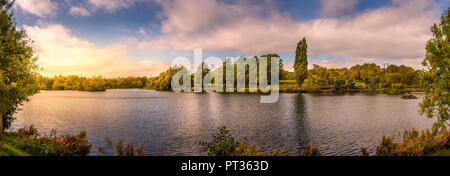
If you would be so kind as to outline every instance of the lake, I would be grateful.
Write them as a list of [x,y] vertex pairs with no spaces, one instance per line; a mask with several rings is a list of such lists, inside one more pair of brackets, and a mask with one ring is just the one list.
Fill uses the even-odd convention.
[[[144,153],[152,155],[204,155],[200,141],[208,141],[212,139],[211,135],[216,132],[218,127],[225,126],[229,129],[233,136],[239,140],[246,139],[251,143],[255,143],[261,147],[263,151],[272,151],[278,149],[287,149],[298,153],[310,142],[320,145],[322,155],[360,155],[360,147],[366,147],[373,154],[383,134],[391,135],[413,127],[420,129],[431,127],[434,121],[420,116],[418,112],[418,104],[421,100],[422,96],[415,100],[400,99],[400,95],[383,95],[349,94],[341,95],[281,94],[278,102],[273,104],[260,104],[260,95],[234,94],[205,94],[161,92],[151,90],[129,89],[116,89],[103,92],[55,91],[43,91],[31,97],[30,101],[24,104],[21,111],[15,114],[16,119],[13,124],[13,129],[17,129],[26,125],[33,125],[43,133],[48,133],[53,129],[62,134],[76,134],[81,131],[87,131],[89,142],[95,146],[104,146],[106,137],[117,140],[132,141],[145,144]],[[91,156],[99,153],[94,146],[91,151]]]

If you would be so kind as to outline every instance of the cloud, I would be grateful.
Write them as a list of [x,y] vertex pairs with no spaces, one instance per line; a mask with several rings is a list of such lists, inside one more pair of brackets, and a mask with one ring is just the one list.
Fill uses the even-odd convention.
[[227,51],[235,51],[247,55],[258,55],[270,52],[283,53],[291,53],[295,51],[296,44],[301,37],[307,37],[310,56],[327,55],[337,57],[349,57],[355,59],[373,58],[374,61],[385,62],[402,62],[419,59],[424,57],[426,41],[432,38],[428,28],[439,19],[439,10],[432,7],[434,3],[424,0],[393,0],[393,6],[380,8],[363,12],[354,16],[342,18],[321,18],[304,21],[297,21],[285,13],[280,12],[271,5],[269,0],[265,4],[253,5],[248,4],[244,1],[238,1],[233,4],[226,4],[221,2],[208,0],[194,0],[188,1],[176,0],[161,3],[163,7],[161,34],[152,40],[141,42],[140,47],[157,50],[161,49],[191,51],[195,48],[200,48],[204,50]]
[[43,69],[42,74],[46,76],[61,75],[104,76],[108,77],[129,76],[152,76],[156,75],[169,67],[170,63],[158,61],[140,60],[133,60],[128,57],[128,46],[121,44],[115,44],[102,49],[98,47],[86,40],[78,38],[72,34],[70,30],[59,24],[51,24],[44,26],[25,26],[28,36],[35,41],[35,51],[39,58],[38,63]]
[[85,17],[86,16],[90,16],[91,14],[88,10],[82,7],[72,7],[69,12],[69,14],[73,15],[74,16],[81,16]]
[[115,11],[119,9],[128,8],[135,4],[135,3],[142,2],[151,1],[149,0],[88,0],[88,3],[96,8],[104,9],[107,11],[111,12]]
[[25,12],[42,18],[47,17],[55,17],[57,13],[57,9],[58,3],[54,1],[48,0],[16,0],[16,7]]
[[68,2],[67,3],[71,6],[72,6],[69,12],[70,15],[77,16],[89,16],[94,13],[100,10],[103,10],[111,13],[116,11],[122,9],[130,8],[131,7],[137,3],[142,2],[150,2],[153,0],[86,0],[85,2],[81,3],[75,3],[78,5],[74,5],[74,3]]
[[338,16],[342,14],[342,13],[349,12],[353,11],[354,6],[357,4],[358,0],[320,0],[320,1],[322,4],[322,9],[320,10],[320,14],[321,16],[330,17]]

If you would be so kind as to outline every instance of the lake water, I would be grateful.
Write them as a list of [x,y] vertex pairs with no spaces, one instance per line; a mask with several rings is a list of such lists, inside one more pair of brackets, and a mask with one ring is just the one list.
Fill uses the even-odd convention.
[[[81,131],[87,131],[89,141],[95,146],[103,146],[105,142],[104,137],[145,144],[145,153],[152,155],[204,155],[200,141],[209,141],[219,126],[226,126],[237,140],[245,139],[260,146],[265,151],[272,151],[278,149],[288,149],[297,153],[301,151],[309,142],[319,143],[322,155],[360,155],[360,147],[366,147],[373,153],[383,134],[390,135],[414,127],[421,129],[431,127],[434,121],[420,116],[418,112],[418,104],[421,100],[402,100],[399,95],[379,95],[349,94],[337,96],[331,95],[289,94],[281,94],[278,103],[272,104],[260,104],[260,95],[230,94],[198,94],[188,93],[180,94],[147,90],[130,89],[122,90],[117,89],[104,92],[54,91],[44,91],[31,97],[30,101],[23,106],[21,111],[16,114],[13,129],[32,124],[45,134],[53,129],[66,134],[75,134]],[[99,152],[93,147],[91,154],[95,155]]]

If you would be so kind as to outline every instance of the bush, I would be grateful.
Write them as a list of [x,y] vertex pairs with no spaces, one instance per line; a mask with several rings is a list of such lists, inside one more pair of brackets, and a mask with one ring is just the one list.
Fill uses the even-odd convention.
[[121,140],[119,140],[115,145],[114,142],[112,140],[106,137],[105,136],[106,145],[106,149],[102,147],[99,147],[97,148],[99,152],[103,155],[107,155],[113,153],[114,153],[118,156],[145,156],[144,151],[143,153],[144,148],[144,144],[139,145],[141,146],[135,147],[135,142],[128,142],[126,143]]
[[86,138],[87,132],[81,132],[77,135],[57,135],[56,131],[52,131],[49,136],[41,136],[36,128],[30,126],[18,130],[17,132],[12,132],[8,133],[5,137],[5,143],[7,143],[18,149],[22,150],[32,155],[37,156],[85,156],[89,154],[91,146],[88,142]]
[[434,126],[431,131],[428,129],[424,130],[419,133],[416,129],[406,130],[403,134],[402,140],[399,142],[395,142],[395,136],[383,136],[381,141],[379,145],[376,150],[376,156],[420,156],[427,155],[449,149],[450,147],[450,131],[445,128],[439,128],[436,126]]
[[301,152],[300,156],[321,156],[321,154],[319,150],[319,145],[313,145],[310,143],[308,144],[307,145],[306,149],[305,149]]
[[232,136],[226,128],[227,127],[221,127],[220,129],[219,127],[219,132],[213,135],[213,141],[211,142],[201,142],[201,145],[203,145],[206,152],[206,155],[211,156],[231,156],[235,154],[236,147],[237,149],[239,145]]

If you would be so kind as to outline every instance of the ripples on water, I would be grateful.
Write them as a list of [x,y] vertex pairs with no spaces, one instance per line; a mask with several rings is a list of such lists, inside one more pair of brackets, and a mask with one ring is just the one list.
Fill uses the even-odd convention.
[[[282,148],[300,152],[308,142],[319,143],[323,155],[360,155],[360,147],[367,147],[370,152],[374,152],[375,148],[383,134],[390,135],[412,127],[423,129],[432,125],[433,121],[420,116],[418,112],[418,104],[420,100],[405,100],[396,95],[367,95],[359,94],[335,96],[331,95],[287,94],[281,94],[278,103],[272,104],[260,104],[260,95],[230,94],[195,94],[191,93],[177,94],[169,92],[160,92],[149,90],[130,90],[108,90],[104,92],[52,91],[44,91],[32,97],[15,116],[17,120],[13,124],[14,129],[33,124],[42,132],[47,133],[53,129],[63,133],[75,134],[83,130],[88,132],[88,139],[95,146],[104,146],[104,137],[146,144],[144,152],[148,154],[173,155],[203,155],[202,149],[198,142],[211,140],[211,135],[216,132],[217,127],[225,125],[236,138],[240,140],[245,138],[251,143],[256,143],[265,151],[271,151]],[[91,154],[96,155],[97,151],[93,148]]]

